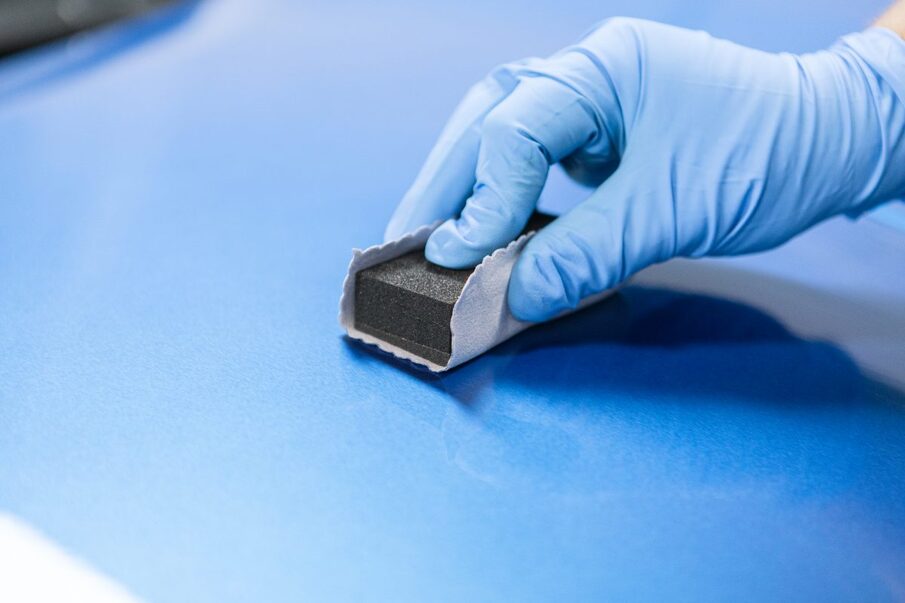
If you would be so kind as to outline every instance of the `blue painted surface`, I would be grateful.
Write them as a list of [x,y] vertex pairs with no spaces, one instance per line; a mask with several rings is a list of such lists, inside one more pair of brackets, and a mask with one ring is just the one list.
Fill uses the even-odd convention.
[[[435,6],[407,2],[335,5],[270,1],[209,2],[154,25],[132,24],[0,64],[0,508],[23,518],[137,594],[152,601],[302,600],[903,600],[905,585],[905,237],[869,221],[833,221],[772,253],[732,260],[674,263],[646,272],[618,297],[569,319],[534,329],[441,379],[405,370],[345,341],[336,322],[338,292],[352,247],[373,244],[450,110],[466,86],[499,61],[556,50],[608,14],[629,14],[694,26],[772,50],[816,48],[867,22],[883,3],[834,2],[815,10],[803,1],[754,3],[696,2],[548,2]],[[544,201],[561,209],[582,193],[557,176]]]

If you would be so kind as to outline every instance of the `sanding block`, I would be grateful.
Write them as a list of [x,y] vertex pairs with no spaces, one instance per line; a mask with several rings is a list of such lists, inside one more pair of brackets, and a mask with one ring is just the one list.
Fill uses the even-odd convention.
[[[437,372],[449,369],[473,358],[531,325],[515,319],[508,310],[507,293],[509,277],[518,255],[533,234],[552,220],[552,216],[535,212],[521,236],[507,246],[490,254],[474,269],[452,270],[430,263],[423,255],[425,242],[437,225],[423,227],[396,240],[362,250],[354,250],[340,303],[340,322],[350,337],[366,342],[394,355]],[[583,301],[583,305],[604,297],[605,292]]]

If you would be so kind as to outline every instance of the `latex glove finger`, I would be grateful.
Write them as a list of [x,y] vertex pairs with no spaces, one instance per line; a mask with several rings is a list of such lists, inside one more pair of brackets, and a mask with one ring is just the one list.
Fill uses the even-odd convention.
[[643,169],[635,169],[625,163],[584,202],[540,231],[529,241],[514,268],[510,281],[508,295],[510,310],[517,319],[529,321],[542,321],[577,306],[581,299],[614,286],[642,268],[672,256],[676,251],[675,225],[671,218],[673,201],[668,187],[664,188],[646,178]]
[[464,268],[477,264],[483,257],[514,239],[524,227],[536,204],[545,182],[551,164],[600,138],[597,116],[585,98],[567,85],[548,77],[524,78],[512,93],[492,110],[484,120],[476,173],[476,182],[472,196],[467,200],[459,218],[448,220],[435,231],[426,244],[425,255],[432,262],[451,268]]
[[392,240],[422,225],[459,214],[475,183],[475,173],[481,137],[481,125],[486,115],[516,87],[519,75],[532,72],[542,61],[538,59],[528,59],[499,67],[468,91],[450,118],[414,182],[398,205],[385,230],[384,240]]

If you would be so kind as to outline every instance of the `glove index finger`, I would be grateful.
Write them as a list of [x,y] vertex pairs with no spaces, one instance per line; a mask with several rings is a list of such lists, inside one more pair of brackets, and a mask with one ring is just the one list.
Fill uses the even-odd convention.
[[463,268],[477,264],[483,257],[514,239],[524,227],[535,207],[546,180],[550,165],[596,139],[598,132],[594,112],[585,99],[573,89],[550,77],[524,77],[513,92],[489,112],[483,123],[474,189],[458,219],[447,220],[428,240],[425,252],[430,261],[451,268]]
[[526,59],[498,67],[485,78],[470,88],[451,116],[413,183],[400,202],[389,222],[384,235],[385,240],[392,240],[420,226],[456,215],[461,210],[475,183],[475,173],[481,138],[481,126],[487,114],[512,92],[518,81],[518,73],[532,69],[542,60],[538,59]]

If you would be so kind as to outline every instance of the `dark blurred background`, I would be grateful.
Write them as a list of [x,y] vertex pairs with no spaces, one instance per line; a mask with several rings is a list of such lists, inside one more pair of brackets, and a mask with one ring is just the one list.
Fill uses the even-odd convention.
[[123,18],[141,14],[163,5],[171,3],[175,0],[0,0],[0,57],[68,36],[80,31],[96,27]]

